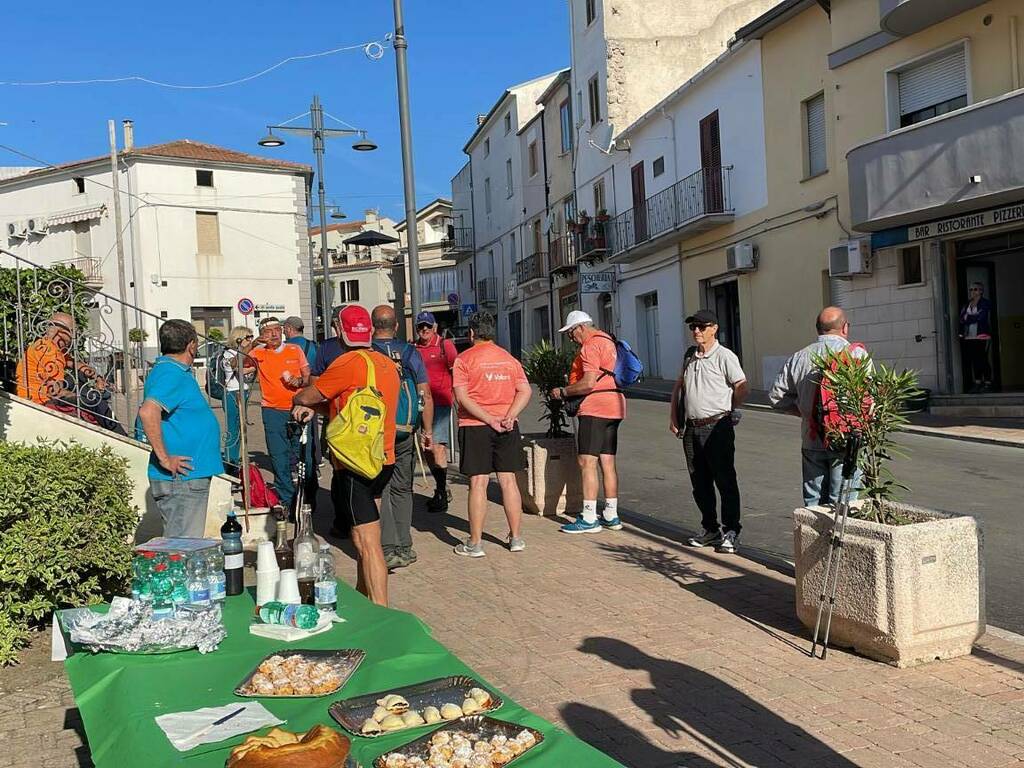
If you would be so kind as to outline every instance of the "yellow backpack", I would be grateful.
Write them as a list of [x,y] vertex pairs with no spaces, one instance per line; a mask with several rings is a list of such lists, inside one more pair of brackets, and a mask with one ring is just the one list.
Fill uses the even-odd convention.
[[376,387],[375,365],[367,353],[356,351],[366,364],[367,374],[366,386],[354,390],[343,407],[329,423],[326,432],[327,442],[332,454],[342,467],[371,480],[381,473],[385,460],[385,423],[388,416],[386,404],[381,393]]

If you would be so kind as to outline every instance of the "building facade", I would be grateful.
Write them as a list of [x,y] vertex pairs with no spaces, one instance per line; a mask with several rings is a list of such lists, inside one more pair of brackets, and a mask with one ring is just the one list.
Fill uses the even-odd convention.
[[[459,324],[459,306],[462,298],[456,268],[456,228],[452,214],[452,201],[438,197],[416,212],[416,226],[420,280],[420,310],[433,313],[440,327],[448,330]],[[401,290],[396,290],[397,295],[403,297],[401,305],[395,305],[400,315],[404,315],[407,337],[412,338],[414,322],[408,288],[410,281],[407,254],[407,226],[404,220],[396,225],[396,230],[401,238],[400,269],[396,269],[396,282],[401,279]]]

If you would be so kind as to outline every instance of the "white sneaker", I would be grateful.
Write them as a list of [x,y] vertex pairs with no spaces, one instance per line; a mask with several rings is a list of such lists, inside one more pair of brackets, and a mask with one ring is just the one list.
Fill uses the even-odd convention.
[[721,542],[716,546],[716,551],[720,553],[733,554],[736,552],[736,546],[738,542],[739,534],[733,531],[724,531]]
[[525,541],[520,537],[512,537],[510,533],[508,538],[509,548],[510,552],[520,552],[526,549]]
[[455,554],[476,558],[484,557],[486,553],[483,551],[482,542],[474,545],[468,540],[464,543],[457,545],[454,549]]

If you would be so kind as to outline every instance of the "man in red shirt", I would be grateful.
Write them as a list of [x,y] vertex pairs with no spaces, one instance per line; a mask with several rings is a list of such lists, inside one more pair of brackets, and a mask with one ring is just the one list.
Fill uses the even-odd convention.
[[447,511],[452,496],[447,488],[448,447],[453,399],[452,371],[458,353],[451,339],[444,339],[438,334],[435,316],[429,312],[421,312],[416,316],[417,347],[427,371],[434,407],[432,429],[432,447],[426,454],[436,485],[435,494],[428,504],[428,512],[442,513]]
[[[622,526],[617,513],[617,478],[616,461],[618,428],[625,415],[625,398],[617,389],[613,373],[617,355],[615,343],[611,336],[594,327],[592,318],[585,312],[574,310],[567,316],[565,326],[559,330],[581,346],[572,366],[568,386],[555,388],[550,393],[554,399],[583,398],[579,409],[578,460],[582,475],[583,505],[582,511],[575,521],[561,527],[561,531],[567,533],[596,533],[603,529],[621,530]],[[597,515],[597,501],[599,485],[598,465],[602,473],[606,500],[600,521]]]
[[490,474],[496,473],[502,493],[502,501],[509,527],[509,551],[518,552],[526,548],[520,533],[522,502],[515,474],[524,468],[524,454],[517,419],[530,400],[532,392],[520,362],[495,343],[496,327],[494,316],[486,312],[478,312],[469,319],[469,331],[473,346],[457,357],[453,372],[454,395],[459,406],[460,471],[469,478],[468,512],[470,535],[466,542],[455,547],[455,554],[471,557],[483,557],[482,537],[487,505],[487,490]]

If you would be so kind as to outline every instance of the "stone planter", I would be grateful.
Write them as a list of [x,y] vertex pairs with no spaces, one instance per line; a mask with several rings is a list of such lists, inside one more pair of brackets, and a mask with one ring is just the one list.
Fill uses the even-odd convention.
[[[901,667],[969,654],[974,642],[985,630],[985,607],[982,533],[974,518],[905,507],[931,520],[902,526],[890,526],[848,518],[829,645],[849,647],[866,656]],[[833,520],[830,508],[812,507],[794,510],[794,537],[797,613],[802,623],[813,632]]]
[[523,441],[526,458],[526,470],[518,474],[517,479],[522,496],[524,511],[535,514],[552,516],[558,514],[572,513],[582,506],[582,488],[575,441],[574,437],[550,438],[534,434],[524,436]]

